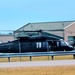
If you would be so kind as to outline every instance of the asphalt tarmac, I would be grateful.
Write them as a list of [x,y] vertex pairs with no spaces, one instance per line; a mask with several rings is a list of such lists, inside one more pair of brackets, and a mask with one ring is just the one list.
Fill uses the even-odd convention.
[[26,62],[28,61],[24,62],[4,62],[2,63],[1,61],[0,66],[0,68],[11,67],[31,67],[35,66],[33,67],[37,66],[41,67],[39,66],[71,66],[75,65],[75,60],[51,60],[49,61],[30,61]]

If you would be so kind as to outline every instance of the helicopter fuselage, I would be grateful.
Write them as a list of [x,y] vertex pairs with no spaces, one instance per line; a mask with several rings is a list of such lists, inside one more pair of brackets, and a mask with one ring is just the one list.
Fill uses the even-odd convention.
[[57,51],[69,51],[73,50],[73,47],[72,46],[65,43],[64,40],[57,39],[52,37],[44,36],[37,36],[35,37],[21,37],[17,40],[5,43],[0,44],[0,53],[16,53],[29,52],[44,52]]

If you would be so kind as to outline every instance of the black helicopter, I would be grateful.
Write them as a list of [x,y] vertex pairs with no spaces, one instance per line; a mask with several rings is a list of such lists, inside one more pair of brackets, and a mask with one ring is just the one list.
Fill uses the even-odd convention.
[[30,52],[44,52],[57,51],[65,51],[63,50],[68,51],[72,51],[73,49],[73,47],[65,42],[66,41],[56,38],[45,35],[37,35],[35,36],[22,37],[18,37],[18,39],[10,42],[0,44],[0,53],[17,53]]

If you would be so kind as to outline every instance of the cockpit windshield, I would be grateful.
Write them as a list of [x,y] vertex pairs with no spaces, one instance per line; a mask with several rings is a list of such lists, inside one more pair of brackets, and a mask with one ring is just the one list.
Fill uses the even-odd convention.
[[66,46],[67,45],[66,42],[62,40],[61,43],[62,46]]
[[68,46],[73,47],[67,42],[62,40],[61,43],[62,46]]

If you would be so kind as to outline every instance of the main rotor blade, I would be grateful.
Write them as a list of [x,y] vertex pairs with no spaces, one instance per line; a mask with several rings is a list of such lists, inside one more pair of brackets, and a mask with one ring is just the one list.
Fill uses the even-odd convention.
[[41,30],[18,30],[13,32],[38,32],[49,31],[63,31],[63,29],[59,29],[49,30],[45,30],[39,29]]

